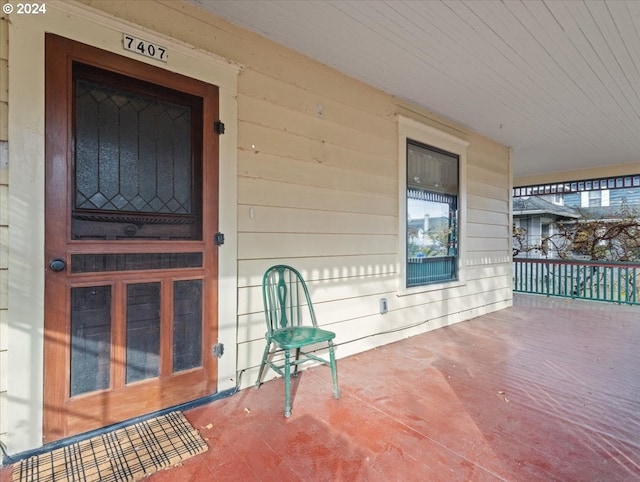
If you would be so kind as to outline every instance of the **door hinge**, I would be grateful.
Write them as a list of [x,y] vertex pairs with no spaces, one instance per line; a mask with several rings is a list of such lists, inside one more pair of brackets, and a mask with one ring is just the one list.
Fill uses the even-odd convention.
[[215,134],[221,135],[225,133],[225,124],[221,121],[219,120],[214,122],[214,131],[217,133]]
[[219,343],[215,345],[214,345],[212,349],[212,354],[218,358],[222,357],[224,353],[224,345],[223,343]]
[[220,232],[217,232],[214,236],[214,242],[217,246],[221,246],[224,244],[225,240],[224,234]]

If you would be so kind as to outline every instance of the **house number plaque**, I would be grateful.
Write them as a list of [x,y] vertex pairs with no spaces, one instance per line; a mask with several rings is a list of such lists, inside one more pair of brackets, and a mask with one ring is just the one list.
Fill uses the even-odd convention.
[[131,51],[160,61],[167,62],[167,49],[164,47],[146,40],[140,39],[128,34],[123,34],[123,46],[125,50]]

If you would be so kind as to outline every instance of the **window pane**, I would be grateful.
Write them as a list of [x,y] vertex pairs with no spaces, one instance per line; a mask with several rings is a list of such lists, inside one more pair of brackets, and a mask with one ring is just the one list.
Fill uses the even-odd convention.
[[189,280],[174,282],[174,349],[173,370],[176,372],[201,366],[202,344],[202,280]]
[[111,309],[111,286],[93,286],[93,287],[71,288],[71,381],[70,395],[73,396],[93,391],[109,388],[110,380]]
[[132,284],[127,286],[127,317],[126,382],[128,383],[159,376],[160,370],[160,282]]
[[407,184],[408,188],[412,188],[425,190],[433,192],[439,192],[458,195],[458,156],[453,154],[447,153],[420,145],[409,143],[407,150]]
[[425,193],[413,192],[408,199],[407,254],[408,258],[417,257],[429,257],[455,255],[452,236],[453,220],[452,202],[425,200],[429,197]]

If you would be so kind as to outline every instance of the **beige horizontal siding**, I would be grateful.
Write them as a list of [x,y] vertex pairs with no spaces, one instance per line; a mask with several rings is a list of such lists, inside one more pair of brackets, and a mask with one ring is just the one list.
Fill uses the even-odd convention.
[[319,258],[325,256],[350,256],[359,255],[365,252],[369,254],[387,254],[396,252],[396,237],[388,235],[355,235],[281,233],[239,233],[238,238],[238,254],[240,259],[280,258],[297,257],[308,257]]
[[498,237],[503,238],[509,236],[510,232],[510,228],[505,225],[494,225],[486,224],[470,223],[467,227],[467,235],[471,238],[483,238]]
[[468,170],[467,175],[470,180],[482,182],[484,184],[498,188],[504,188],[508,185],[509,177],[505,167],[505,172],[497,172],[492,170],[488,167],[475,163],[475,159],[471,156],[469,156],[470,162],[468,166]]
[[480,280],[491,280],[494,278],[499,278],[501,283],[510,278],[512,273],[510,264],[506,263],[495,263],[497,264],[473,265],[468,266],[466,273],[467,275],[467,281]]
[[504,199],[497,199],[489,198],[472,194],[469,194],[467,198],[468,205],[473,206],[475,209],[489,211],[500,213],[508,212],[509,207],[508,200]]
[[468,155],[467,178],[467,229],[465,271],[468,286],[475,286],[482,292],[493,287],[497,288],[491,295],[487,294],[483,297],[494,300],[496,306],[501,306],[502,301],[511,299],[511,264],[510,241],[511,232],[510,219],[510,177],[509,152],[507,148],[484,138],[470,144]]
[[8,141],[8,68],[9,54],[8,50],[9,46],[9,37],[8,39],[9,24],[8,20],[4,15],[0,14],[0,141]]
[[[283,157],[256,151],[243,150],[239,152],[238,161],[238,176],[269,180],[289,182],[317,187],[328,187],[335,189],[372,193],[384,196],[395,197],[397,188],[389,184],[389,176],[360,171],[356,177],[347,165],[332,166],[324,162]],[[392,178],[397,176],[397,172]]]
[[289,257],[278,260],[265,259],[241,260],[238,265],[238,280],[239,288],[260,285],[264,271],[270,266],[282,261],[295,265],[307,281],[337,279],[342,278],[375,276],[397,272],[397,257],[395,253],[387,255],[378,255],[368,254],[344,257],[336,256],[329,256],[323,257],[321,266],[314,258],[293,258]]
[[396,154],[396,140],[380,137],[365,130],[369,123],[364,123],[365,131],[361,130],[358,125],[348,126],[328,120],[324,114],[325,110],[320,100],[317,105],[317,113],[302,112],[259,99],[241,95],[238,98],[238,114],[239,118],[267,128],[305,137],[310,140],[338,147],[345,146],[364,154],[379,158],[388,159]]
[[395,120],[393,115],[381,115],[376,112],[364,111],[350,104],[328,97],[319,98],[317,93],[307,88],[291,84],[288,79],[282,80],[263,74],[254,70],[247,70],[242,73],[242,82],[239,88],[239,94],[268,101],[291,110],[314,116],[319,115],[319,107],[321,111],[321,117],[328,122],[351,129],[357,129],[361,126],[366,126],[366,134],[381,139],[386,139],[395,143],[396,137],[394,132],[395,126]]
[[482,147],[487,148],[486,152],[479,150],[480,146],[471,144],[468,153],[469,157],[474,160],[473,166],[490,171],[493,179],[497,179],[501,181],[509,179],[509,165],[504,163],[504,159],[508,154],[507,148],[502,147],[498,148],[497,145],[486,142],[482,142]]
[[509,247],[509,240],[504,237],[502,238],[469,238],[467,242],[467,250],[471,252],[476,251],[486,251],[490,250],[497,251],[506,251]]
[[309,185],[272,181],[253,178],[238,178],[238,203],[246,205],[256,205],[278,207],[296,207],[304,209],[314,209],[326,211],[348,212],[363,214],[371,214],[387,216],[397,216],[397,199],[368,192],[346,191],[337,189],[317,187]]
[[8,21],[3,15],[0,19],[0,443],[6,443],[7,427],[7,395],[8,319],[7,313],[8,305],[8,218],[9,214],[8,207],[8,153],[7,149],[8,133],[8,35],[9,26]]
[[338,167],[348,170],[366,172],[371,175],[397,177],[397,170],[382,156],[358,150],[356,146],[351,145],[343,146],[311,137],[276,129],[272,127],[261,125],[240,117],[239,124],[238,145],[240,150],[268,154]]
[[475,251],[468,253],[464,261],[466,262],[467,266],[472,266],[494,264],[512,263],[512,259],[511,252],[496,250],[489,250],[485,251]]
[[509,191],[508,184],[501,186],[494,186],[480,180],[474,179],[468,179],[467,182],[468,193],[472,195],[479,196],[484,198],[502,200],[507,200],[509,196]]
[[467,209],[467,221],[471,223],[485,224],[501,226],[508,226],[508,213],[502,213],[491,211],[487,211],[473,207]]
[[239,209],[238,226],[238,232],[287,233],[345,234],[379,235],[384,234],[395,235],[397,231],[397,217],[357,213],[323,211],[308,209],[240,205]]

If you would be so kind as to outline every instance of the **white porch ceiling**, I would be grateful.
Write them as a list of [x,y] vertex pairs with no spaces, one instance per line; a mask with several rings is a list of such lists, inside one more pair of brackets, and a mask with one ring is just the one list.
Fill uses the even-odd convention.
[[640,164],[640,1],[556,0],[387,1],[195,0],[201,6],[222,17],[389,93],[428,109],[497,141],[512,147],[515,177],[626,163]]

